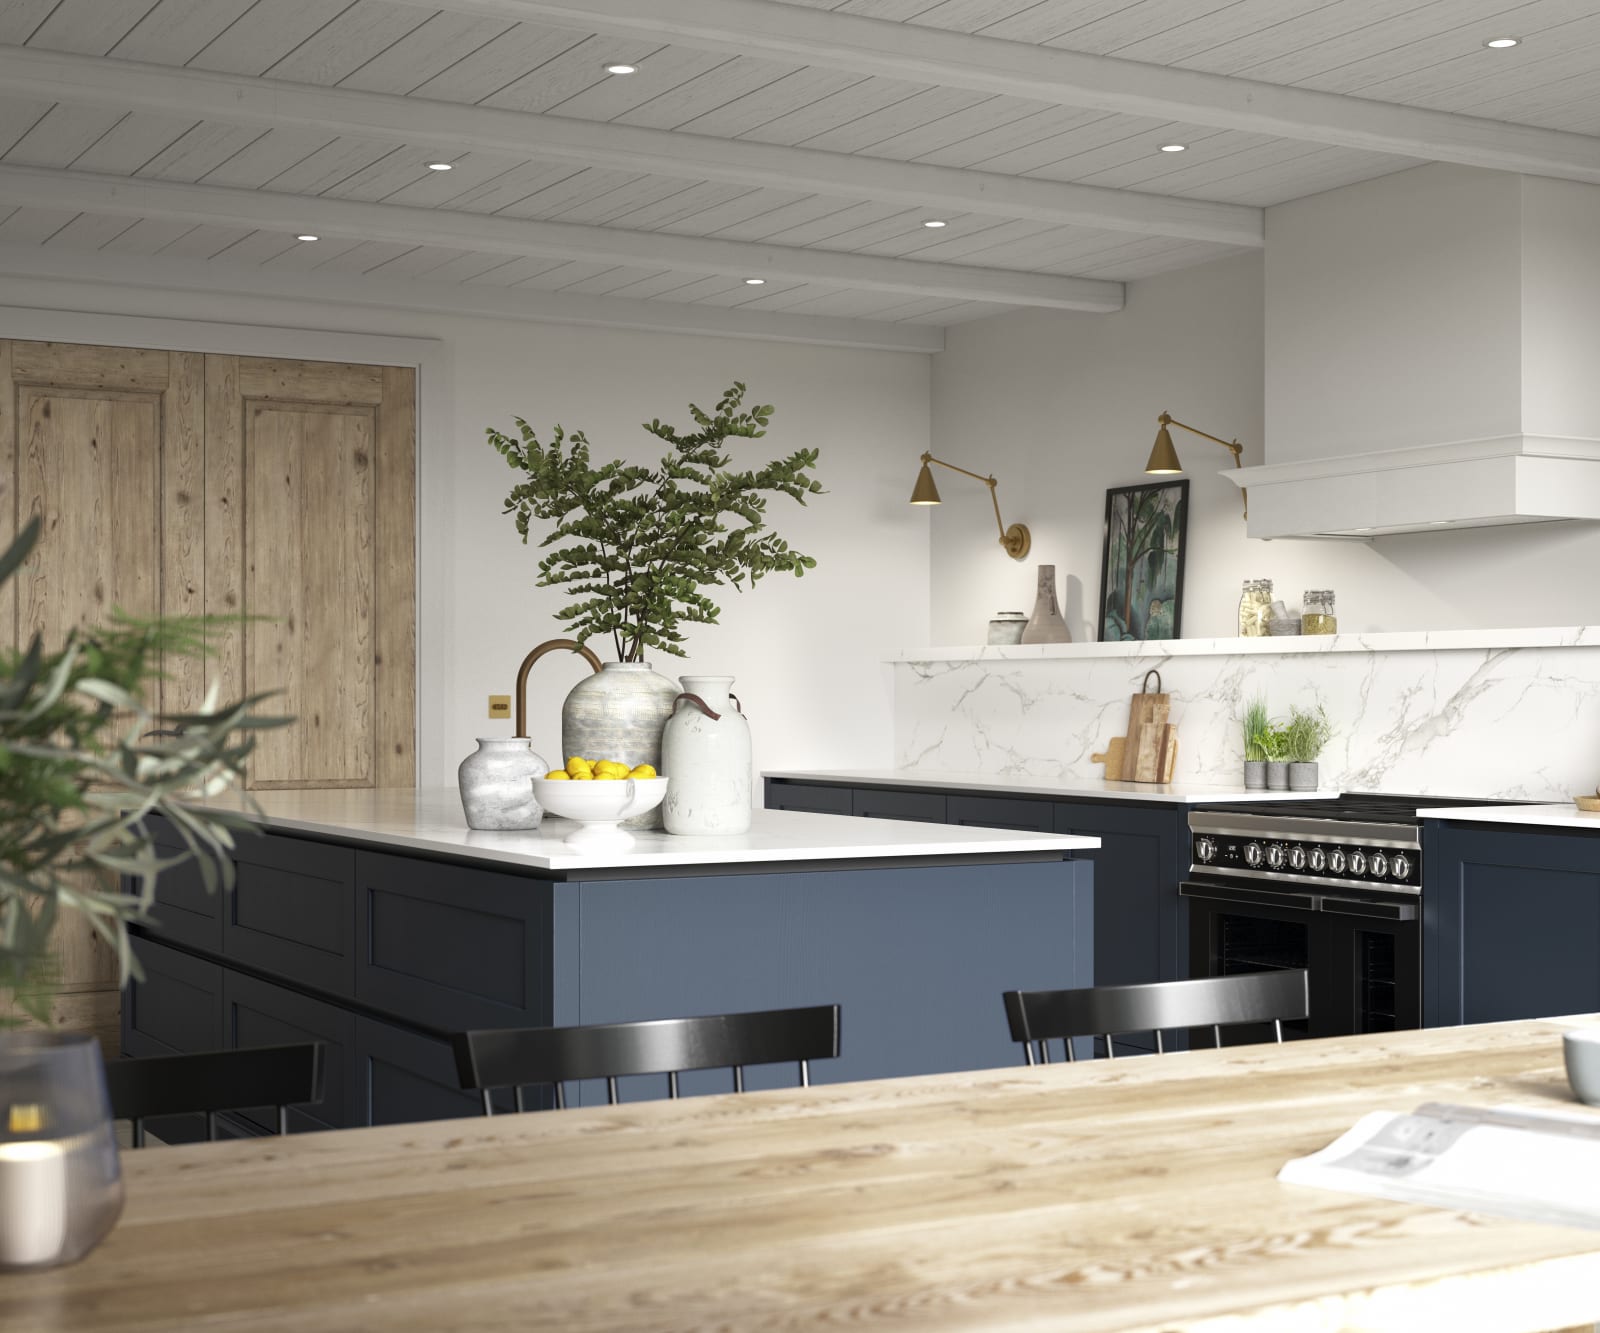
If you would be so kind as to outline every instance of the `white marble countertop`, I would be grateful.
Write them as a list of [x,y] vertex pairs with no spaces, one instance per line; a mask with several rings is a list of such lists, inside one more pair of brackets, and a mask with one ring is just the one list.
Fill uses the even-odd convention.
[[1133,802],[1195,805],[1209,803],[1333,799],[1337,792],[1270,790],[1182,783],[1156,784],[1065,777],[1052,779],[1032,776],[938,770],[893,769],[862,769],[821,771],[767,770],[762,776],[807,781],[978,791],[1000,795],[1034,795],[1063,799],[1108,799]]
[[[927,857],[973,857],[1093,849],[1101,844],[1093,837],[997,830],[797,812],[756,810],[748,833],[721,837],[674,836],[658,831],[633,833],[634,846],[622,851],[579,851],[565,845],[565,838],[580,826],[548,815],[538,830],[511,832],[473,831],[466,827],[458,792],[455,788],[267,791],[251,793],[266,827],[341,838],[380,848],[431,852],[540,870],[569,871]],[[195,804],[252,814],[243,796],[231,793]]]
[[1417,811],[1420,817],[1531,827],[1567,828],[1600,833],[1600,812],[1582,812],[1571,801],[1562,804],[1449,807],[1422,807]]

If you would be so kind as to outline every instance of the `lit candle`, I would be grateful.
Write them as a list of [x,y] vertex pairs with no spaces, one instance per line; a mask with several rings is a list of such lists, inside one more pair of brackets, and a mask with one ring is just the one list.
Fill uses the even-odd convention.
[[60,1144],[50,1140],[0,1141],[0,1268],[43,1264],[57,1259],[65,1248],[68,1226],[67,1160]]

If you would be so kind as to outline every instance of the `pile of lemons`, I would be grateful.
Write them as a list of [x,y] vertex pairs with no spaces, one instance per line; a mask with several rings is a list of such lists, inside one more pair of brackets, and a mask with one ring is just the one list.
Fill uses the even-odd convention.
[[627,764],[607,759],[592,761],[581,756],[568,757],[565,768],[553,770],[546,774],[547,779],[583,781],[615,781],[629,779],[651,779],[658,776],[654,766],[643,764],[630,768]]

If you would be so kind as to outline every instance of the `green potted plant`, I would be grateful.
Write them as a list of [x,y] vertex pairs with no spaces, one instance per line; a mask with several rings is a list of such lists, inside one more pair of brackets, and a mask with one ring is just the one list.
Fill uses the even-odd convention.
[[[139,973],[127,927],[150,917],[157,878],[175,865],[195,859],[210,889],[230,883],[232,836],[242,817],[184,803],[239,783],[258,728],[288,721],[255,716],[260,696],[220,707],[213,696],[194,714],[158,714],[146,701],[166,662],[197,653],[224,622],[209,618],[140,620],[118,614],[107,627],[74,630],[61,645],[45,646],[36,635],[25,651],[0,653],[0,1016],[0,1103],[10,1108],[0,1122],[0,1269],[46,1266],[75,1260],[103,1238],[121,1210],[121,1190],[112,1128],[107,1117],[100,1052],[93,1035],[21,1027],[28,1017],[47,1025],[57,975],[52,938],[62,911],[80,913],[115,952],[124,980]],[[0,558],[0,586],[16,575],[40,536],[37,517]],[[187,848],[177,855],[157,849],[145,821],[152,813],[167,817]]]
[[1261,745],[1266,757],[1266,787],[1272,790],[1285,790],[1288,786],[1288,723],[1279,721],[1271,723],[1261,735]]
[[1292,708],[1290,718],[1284,729],[1284,757],[1288,762],[1288,785],[1291,790],[1317,790],[1319,776],[1317,757],[1332,736],[1332,728],[1322,706],[1318,705],[1314,710],[1298,707]]
[[[489,443],[522,478],[506,496],[505,507],[526,544],[535,523],[549,524],[540,540],[538,586],[567,588],[578,598],[555,613],[577,644],[609,635],[618,660],[574,688],[563,706],[563,754],[659,766],[662,729],[680,689],[644,661],[647,650],[682,656],[685,626],[716,623],[720,610],[706,591],[723,585],[742,590],[775,571],[802,575],[817,562],[792,548],[767,523],[769,497],[782,494],[800,503],[823,489],[811,475],[819,451],[802,448],[753,470],[735,470],[729,441],[764,437],[773,406],[744,406],[746,385],[735,382],[709,412],[688,406],[696,428],[686,433],[655,418],[642,427],[670,447],[655,467],[614,461],[595,466],[584,433],[555,427],[546,443],[519,417],[516,437],[489,428]],[[659,827],[659,810],[648,818]]]
[[1267,738],[1270,727],[1270,720],[1265,696],[1256,695],[1247,703],[1242,722],[1242,730],[1244,746],[1244,785],[1246,789],[1259,789],[1266,787],[1266,764],[1268,759]]

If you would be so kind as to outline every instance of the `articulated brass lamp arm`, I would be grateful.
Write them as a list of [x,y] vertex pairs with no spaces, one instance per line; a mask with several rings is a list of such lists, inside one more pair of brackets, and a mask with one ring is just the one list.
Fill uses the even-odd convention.
[[[1159,425],[1158,434],[1145,470],[1149,474],[1176,474],[1182,471],[1168,428],[1174,426],[1216,443],[1229,450],[1232,454],[1235,468],[1242,469],[1242,445],[1236,440],[1229,441],[1176,420],[1164,411],[1158,417]],[[1245,517],[1248,518],[1248,493],[1246,488],[1240,487]]]
[[1018,523],[1008,527],[1004,524],[997,498],[997,479],[992,475],[982,475],[935,458],[928,451],[921,455],[922,466],[911,499],[912,504],[931,505],[942,503],[929,469],[931,463],[981,482],[989,488],[1000,544],[1012,558],[1020,560],[1026,557],[1031,546],[1031,534],[1025,525]]

